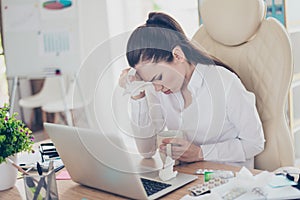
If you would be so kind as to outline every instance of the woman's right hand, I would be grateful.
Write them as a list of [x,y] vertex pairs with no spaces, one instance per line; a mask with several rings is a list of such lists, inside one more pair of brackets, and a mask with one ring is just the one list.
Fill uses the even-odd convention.
[[[120,74],[119,81],[119,86],[125,89],[126,89],[128,82],[129,80],[129,82],[138,81],[142,81],[142,79],[136,74],[133,76],[128,76],[128,73],[131,68],[127,68],[121,71],[123,72]],[[136,100],[144,97],[145,95],[145,91],[141,91],[140,94],[139,94],[135,96],[131,96],[131,98]]]
[[119,82],[119,86],[125,89],[126,87],[127,79],[127,75],[130,69],[131,68],[125,68],[127,69],[123,69],[121,75],[120,73]]

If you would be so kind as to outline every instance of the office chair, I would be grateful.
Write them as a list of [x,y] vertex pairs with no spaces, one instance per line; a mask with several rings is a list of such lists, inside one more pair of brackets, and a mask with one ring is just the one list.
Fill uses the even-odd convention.
[[293,137],[288,126],[285,107],[288,93],[292,77],[293,67],[292,54],[290,41],[286,30],[276,19],[272,18],[265,19],[266,7],[263,0],[202,0],[200,6],[200,11],[201,19],[203,23],[195,34],[192,40],[200,45],[209,53],[219,59],[232,68],[236,72],[247,89],[255,94],[256,98],[256,105],[263,127],[266,141],[264,151],[255,157],[255,168],[259,169],[272,171],[283,166],[290,166],[294,165],[294,158]]
[[[43,107],[43,106],[52,102],[58,101],[58,100],[63,98],[63,94],[64,94],[66,90],[67,89],[63,87],[61,83],[61,78],[63,77],[57,76],[53,77],[49,77],[45,78],[44,84],[39,92],[31,96],[25,97],[19,100],[19,105],[25,108],[36,108]],[[43,111],[43,121],[46,122],[47,120],[47,116],[46,112]],[[65,84],[66,82],[66,77],[63,78],[64,82]],[[56,115],[54,120],[55,122],[56,120]],[[32,121],[32,119],[30,119],[30,124]],[[33,117],[32,115],[31,118]]]
[[73,91],[75,86],[75,82],[74,78],[69,77],[68,80],[68,85],[65,87],[68,88],[64,90],[64,95],[61,95],[60,98],[56,98],[55,100],[47,102],[46,103],[42,105],[42,110],[43,112],[52,113],[59,113],[61,117],[65,124],[72,126],[73,124],[73,122],[71,114],[71,110],[74,109],[73,104],[73,95],[74,91]]

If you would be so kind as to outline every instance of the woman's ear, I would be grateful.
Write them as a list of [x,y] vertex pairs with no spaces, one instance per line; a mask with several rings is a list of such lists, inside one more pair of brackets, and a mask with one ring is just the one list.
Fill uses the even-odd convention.
[[175,46],[172,51],[173,57],[175,58],[175,62],[176,61],[182,62],[187,60],[186,59],[185,55],[180,46]]

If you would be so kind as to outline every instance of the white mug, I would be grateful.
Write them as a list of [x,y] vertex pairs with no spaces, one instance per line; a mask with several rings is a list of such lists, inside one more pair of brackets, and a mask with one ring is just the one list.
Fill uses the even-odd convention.
[[[184,132],[181,130],[170,130],[166,131],[163,131],[158,133],[157,136],[157,149],[162,144],[162,140],[166,139],[167,138],[184,138]],[[163,163],[164,165],[165,163],[166,157],[168,156],[172,157],[172,146],[171,144],[167,144],[166,147],[166,154],[160,152],[160,156]],[[176,159],[175,165],[178,165],[179,163],[178,159],[177,161]]]

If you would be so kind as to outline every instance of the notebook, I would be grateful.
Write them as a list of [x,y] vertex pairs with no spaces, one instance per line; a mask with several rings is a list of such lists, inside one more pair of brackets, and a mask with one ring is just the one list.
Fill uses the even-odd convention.
[[55,145],[60,156],[72,179],[74,181],[83,185],[110,192],[119,195],[135,199],[156,199],[196,179],[197,176],[188,174],[178,173],[177,177],[165,182],[160,181],[157,170],[149,171],[146,173],[142,173],[138,170],[140,166],[135,166],[132,161],[131,155],[119,134],[113,133],[103,133],[98,131],[48,123],[44,123],[45,129]]

